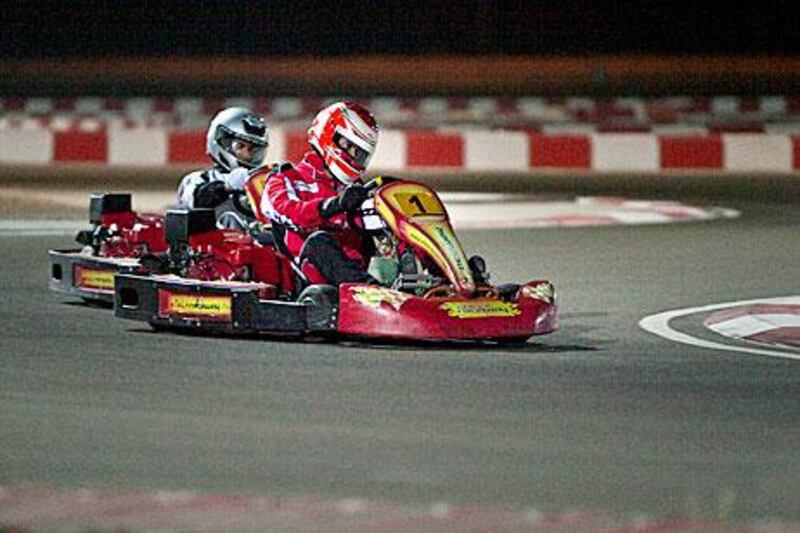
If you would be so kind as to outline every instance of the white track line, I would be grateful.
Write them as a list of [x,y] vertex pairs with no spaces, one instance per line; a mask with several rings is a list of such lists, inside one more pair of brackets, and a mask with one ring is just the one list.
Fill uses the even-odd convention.
[[[457,230],[468,229],[536,228],[670,223],[738,217],[739,211],[715,207],[696,207],[668,201],[633,200],[615,197],[579,197],[568,200],[536,200],[513,194],[491,193],[442,193],[442,198],[450,214],[452,223]],[[70,235],[81,229],[89,229],[90,223],[73,220],[0,220],[0,236],[47,236]],[[163,212],[171,199],[164,193],[137,193],[136,203],[147,212]],[[86,199],[73,194],[70,198],[70,205],[77,206],[86,203]],[[17,193],[9,198],[24,201],[29,193]]]
[[751,348],[723,344],[696,338],[672,329],[669,325],[669,321],[676,318],[694,314],[747,305],[768,303],[779,304],[796,304],[800,296],[783,296],[785,297],[767,298],[722,303],[697,307],[667,311],[645,317],[639,321],[639,326],[650,333],[676,342],[699,347],[719,350],[730,351],[790,359],[800,360],[800,355],[781,351]]
[[0,236],[45,236],[74,235],[78,230],[91,228],[88,221],[70,220],[0,220]]

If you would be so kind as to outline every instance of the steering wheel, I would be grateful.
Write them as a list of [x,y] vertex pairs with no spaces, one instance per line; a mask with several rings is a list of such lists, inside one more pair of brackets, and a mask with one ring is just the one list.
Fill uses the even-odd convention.
[[244,191],[234,191],[231,195],[232,204],[237,211],[242,214],[250,218],[255,218],[255,214],[250,204],[250,202],[246,192]]
[[376,190],[381,187],[395,181],[399,181],[399,178],[394,177],[390,176],[377,176],[370,180],[363,185],[366,190],[371,194]]

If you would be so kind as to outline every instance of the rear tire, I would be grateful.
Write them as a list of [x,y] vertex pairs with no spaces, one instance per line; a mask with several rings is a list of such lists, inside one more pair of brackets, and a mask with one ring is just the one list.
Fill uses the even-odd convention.
[[308,305],[330,306],[334,306],[338,305],[339,296],[338,288],[332,285],[322,284],[315,284],[307,287],[301,292],[297,299],[298,302]]
[[305,305],[307,309],[306,313],[307,329],[309,333],[313,332],[321,334],[329,334],[337,331],[338,309],[339,298],[338,287],[331,285],[318,284],[311,285],[302,291],[297,300],[301,304]]

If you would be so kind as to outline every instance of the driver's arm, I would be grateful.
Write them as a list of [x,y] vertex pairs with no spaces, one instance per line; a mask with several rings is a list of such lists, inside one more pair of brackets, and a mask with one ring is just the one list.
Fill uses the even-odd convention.
[[225,182],[221,181],[212,181],[195,188],[193,196],[193,207],[198,208],[213,208],[223,203],[228,197],[231,192]]
[[319,212],[325,219],[343,213],[353,213],[358,209],[367,197],[368,193],[366,188],[361,183],[353,183],[337,196],[329,198],[322,202],[319,206]]
[[179,193],[179,202],[183,207],[196,208],[214,208],[225,202],[232,192],[244,190],[244,186],[252,172],[244,168],[237,168],[226,174],[222,174],[220,179],[211,179],[206,172],[195,175],[191,175],[184,180]]
[[261,209],[264,215],[281,223],[288,223],[294,227],[306,229],[314,229],[323,226],[325,221],[319,211],[319,207],[324,198],[316,198],[308,200],[301,199],[295,189],[291,178],[282,173],[274,173],[267,179],[265,190],[262,196]]
[[225,182],[211,180],[206,171],[196,171],[184,177],[180,184],[177,195],[177,207],[187,209],[209,207],[215,207],[225,201],[228,195]]

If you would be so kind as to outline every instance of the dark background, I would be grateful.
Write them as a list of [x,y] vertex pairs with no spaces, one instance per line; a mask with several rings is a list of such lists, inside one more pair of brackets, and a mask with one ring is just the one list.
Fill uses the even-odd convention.
[[125,56],[337,56],[359,54],[531,54],[548,56],[604,54],[791,54],[800,52],[800,28],[788,2],[749,2],[741,7],[733,2],[694,3],[670,2],[436,2],[417,5],[412,2],[227,2],[135,2],[113,1],[87,2],[3,2],[0,50],[4,59]]

